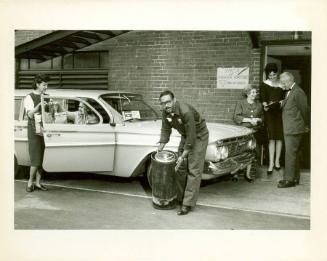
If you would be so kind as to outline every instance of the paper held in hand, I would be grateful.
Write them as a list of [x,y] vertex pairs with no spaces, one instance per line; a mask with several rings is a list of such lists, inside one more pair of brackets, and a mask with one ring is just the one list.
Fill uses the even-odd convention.
[[39,135],[42,135],[43,131],[42,133],[42,124],[41,126],[42,121],[42,117],[40,113],[36,113],[34,114],[35,128],[35,133]]

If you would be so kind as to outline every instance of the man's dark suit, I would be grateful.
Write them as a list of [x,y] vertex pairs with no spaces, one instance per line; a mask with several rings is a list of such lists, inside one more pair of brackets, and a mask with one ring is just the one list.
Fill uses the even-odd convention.
[[303,135],[305,133],[308,131],[308,116],[309,118],[308,109],[307,98],[304,92],[300,87],[295,84],[292,89],[291,89],[282,103],[282,112],[283,126],[285,146],[285,163],[284,180],[292,181],[298,183],[300,179],[300,174],[299,157],[300,147]]

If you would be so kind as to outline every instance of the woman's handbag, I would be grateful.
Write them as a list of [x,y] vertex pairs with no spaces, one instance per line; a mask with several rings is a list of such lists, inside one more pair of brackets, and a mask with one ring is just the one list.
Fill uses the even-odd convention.
[[37,135],[43,136],[43,130],[42,121],[42,117],[40,113],[35,113],[34,116],[35,132],[36,136]]
[[252,125],[251,123],[247,122],[242,122],[241,125],[242,126],[256,130],[261,129],[263,127],[263,123],[262,122],[258,122],[258,124],[256,125]]

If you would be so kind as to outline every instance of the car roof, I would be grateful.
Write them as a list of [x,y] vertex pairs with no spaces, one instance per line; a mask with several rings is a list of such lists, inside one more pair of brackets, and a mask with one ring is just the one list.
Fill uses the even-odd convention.
[[[95,90],[75,89],[50,89],[50,88],[46,90],[46,94],[49,94],[55,96],[63,96],[84,97],[88,97],[97,98],[102,95],[107,94],[125,94],[130,95],[128,94],[137,95],[141,95],[136,93],[126,91],[122,91],[116,90],[118,91],[102,90]],[[25,96],[33,91],[32,89],[15,89],[15,96]]]

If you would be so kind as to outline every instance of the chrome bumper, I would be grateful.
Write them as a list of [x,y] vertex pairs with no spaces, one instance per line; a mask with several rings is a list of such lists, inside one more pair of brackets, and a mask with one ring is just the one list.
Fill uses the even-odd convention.
[[235,173],[239,170],[245,169],[255,158],[255,153],[250,151],[243,153],[234,157],[229,158],[223,161],[215,163],[208,161],[205,162],[203,174],[213,175],[218,176],[225,174],[231,174]]

